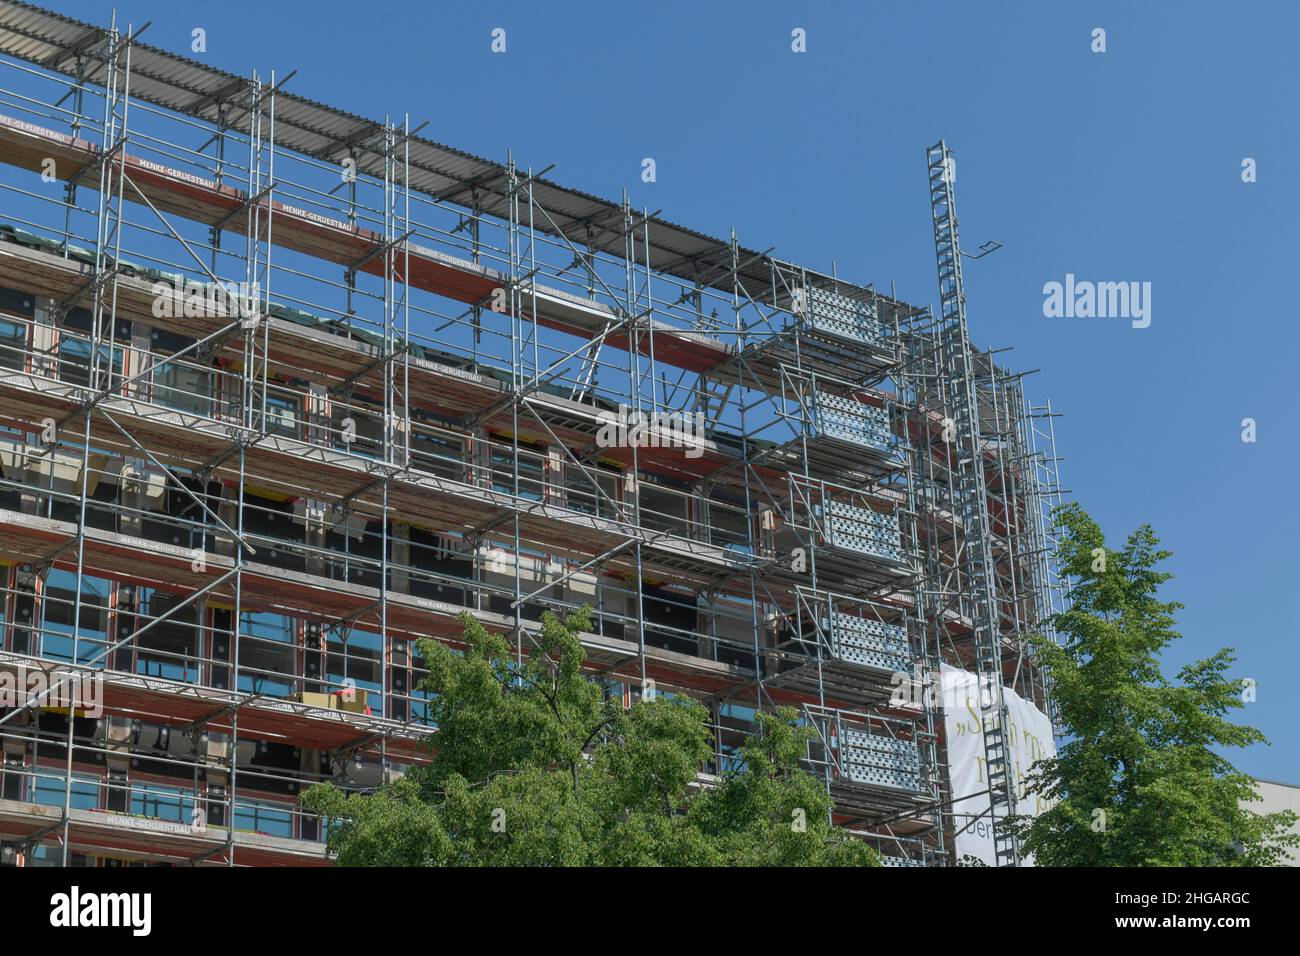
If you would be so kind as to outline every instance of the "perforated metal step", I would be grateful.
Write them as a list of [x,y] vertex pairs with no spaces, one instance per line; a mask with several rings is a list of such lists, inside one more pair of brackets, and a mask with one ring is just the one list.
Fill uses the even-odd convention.
[[870,345],[880,345],[883,339],[883,330],[879,321],[878,310],[874,303],[860,301],[829,291],[813,288],[808,291],[807,321],[810,327],[820,333],[853,342]]
[[914,665],[904,627],[835,612],[822,623],[823,629],[830,635],[832,654],[839,660],[891,672],[913,673]]
[[837,501],[832,500],[819,507],[819,514],[826,519],[829,543],[833,547],[879,557],[896,562],[903,561],[898,515],[887,514]]
[[900,740],[845,728],[840,742],[841,762],[845,776],[853,782],[866,785],[903,790],[913,793],[921,793],[924,789],[919,752],[915,743],[907,740]]
[[818,391],[809,396],[808,407],[811,417],[814,437],[837,439],[888,454],[894,451],[898,442],[891,429],[888,412],[884,409],[824,391]]

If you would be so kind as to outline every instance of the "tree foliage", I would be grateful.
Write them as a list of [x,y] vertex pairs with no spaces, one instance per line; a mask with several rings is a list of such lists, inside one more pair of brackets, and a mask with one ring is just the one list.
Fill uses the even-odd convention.
[[428,639],[419,643],[430,672],[420,687],[431,692],[432,760],[372,794],[346,793],[326,783],[309,789],[302,801],[329,822],[328,848],[341,865],[430,866],[879,865],[873,850],[829,824],[832,803],[819,780],[798,766],[811,732],[789,707],[757,715],[757,730],[740,750],[739,769],[724,773],[714,786],[701,786],[698,771],[712,755],[707,710],[689,698],[662,695],[625,707],[584,675],[580,632],[590,625],[586,609],[563,620],[546,614],[529,657],[520,664],[507,640],[465,615],[463,652]]
[[1171,683],[1162,673],[1160,654],[1181,636],[1174,630],[1174,614],[1182,605],[1159,599],[1158,590],[1172,575],[1157,568],[1168,555],[1149,526],[1137,528],[1118,551],[1107,548],[1100,528],[1078,505],[1069,505],[1056,513],[1064,571],[1073,582],[1071,608],[1054,619],[1062,644],[1040,639],[1034,643],[1050,677],[1065,743],[1054,758],[1037,763],[1028,783],[1054,805],[1036,818],[1021,817],[1011,822],[1023,845],[1040,865],[1125,866],[1273,865],[1300,840],[1284,832],[1296,819],[1292,813],[1257,814],[1241,805],[1257,796],[1254,781],[1234,768],[1220,750],[1267,742],[1258,730],[1226,720],[1229,711],[1244,706],[1241,683],[1228,676],[1235,657],[1230,647],[1181,668]]

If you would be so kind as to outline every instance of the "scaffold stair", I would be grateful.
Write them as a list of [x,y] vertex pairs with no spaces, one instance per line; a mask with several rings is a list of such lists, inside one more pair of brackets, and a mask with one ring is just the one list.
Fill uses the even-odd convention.
[[962,522],[962,564],[975,656],[996,864],[1014,866],[1019,861],[1016,840],[998,822],[1015,813],[1015,791],[1009,768],[1005,734],[1002,656],[988,514],[988,497],[983,466],[980,419],[967,325],[950,150],[942,140],[926,152],[940,297],[944,388],[956,443],[955,510]]

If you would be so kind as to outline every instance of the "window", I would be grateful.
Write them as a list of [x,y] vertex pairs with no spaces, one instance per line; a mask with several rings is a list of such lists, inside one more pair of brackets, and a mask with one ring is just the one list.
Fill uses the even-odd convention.
[[745,770],[745,762],[740,753],[740,748],[754,728],[755,709],[743,705],[731,703],[721,703],[718,708],[718,739],[714,742],[720,749],[721,765],[718,769],[723,772],[739,772]]
[[25,324],[15,319],[0,316],[0,368],[16,369],[20,370],[24,367],[25,359],[24,351],[27,339],[27,330]]
[[409,530],[409,564],[412,570],[409,576],[409,593],[446,602],[464,604],[466,599],[465,590],[456,585],[472,577],[472,567],[462,539],[443,535],[412,526]]
[[383,689],[383,649],[381,635],[372,632],[352,630],[344,641],[336,629],[331,629],[327,639],[326,679],[331,690],[341,690],[349,679],[354,682],[356,689],[367,692],[367,702],[374,713],[383,713],[382,703]]
[[152,371],[153,388],[152,393],[153,402],[181,411],[209,417],[212,411],[212,374],[208,369],[190,363],[184,358],[156,366]]
[[[520,497],[540,501],[545,482],[544,455],[531,448],[521,445],[518,454],[518,493]],[[515,468],[515,455],[513,446],[494,444],[491,453],[492,478],[494,490],[509,494],[515,494],[514,472]]]
[[293,813],[282,805],[269,802],[240,800],[236,805],[234,825],[236,829],[267,834],[271,836],[293,838]]
[[465,480],[464,456],[464,441],[441,432],[437,432],[420,429],[411,431],[411,450],[414,467],[428,473],[459,481]]
[[[376,414],[367,413],[354,406],[346,405],[341,402],[336,402],[332,404],[331,423],[331,430],[335,438],[336,446],[358,455],[370,458],[382,457],[382,442],[383,436],[382,413]],[[351,430],[354,439],[350,442],[344,440]],[[352,428],[347,428],[346,423],[350,420]]]
[[711,501],[708,505],[711,543],[747,554],[752,552],[749,543],[750,522],[739,506]]
[[[90,360],[92,345],[88,339],[79,337],[70,337],[65,333],[59,338],[58,351],[60,373],[59,377],[61,381],[88,387],[90,380]],[[123,350],[121,346],[100,343],[96,366],[102,373],[110,368],[110,357],[113,376],[119,380],[122,373]]]
[[579,467],[571,461],[566,461],[564,468],[567,507],[573,510],[606,518],[616,518],[615,503],[619,502],[618,491],[621,473],[602,466],[586,464],[585,469]]
[[269,433],[282,435],[294,438],[300,437],[300,404],[297,399],[286,395],[268,393],[266,401],[267,429]]
[[411,673],[409,693],[411,697],[409,721],[433,726],[430,704],[437,694],[419,688],[419,684],[428,674],[426,661],[413,642],[411,648]]
[[135,785],[131,789],[130,811],[132,815],[148,817],[178,823],[188,824],[192,822],[195,803],[193,793],[179,788],[150,783]]
[[296,521],[292,502],[275,500],[245,491],[244,533],[252,539],[259,552],[258,560],[279,567],[301,570],[305,567],[305,560],[301,547],[293,547],[305,541],[305,528],[301,522]]
[[106,646],[107,630],[109,582],[91,577],[82,577],[80,613],[80,628],[74,627],[74,616],[77,612],[76,577],[74,572],[56,569],[49,573],[43,600],[44,626],[42,649],[43,656],[71,662],[72,658],[75,631],[77,662],[85,664],[93,660],[96,667],[105,666],[103,657],[96,660]]
[[685,536],[688,531],[686,516],[687,510],[687,503],[685,495],[663,488],[653,486],[642,480],[640,490],[640,513],[642,526],[646,528]]
[[[62,807],[65,797],[64,776],[50,767],[37,772],[33,779],[33,784],[30,791],[32,802],[46,806]],[[73,773],[70,803],[73,809],[91,810],[99,808],[99,778],[87,774]]]
[[173,611],[184,598],[142,588],[142,615],[146,615],[137,626],[144,627],[151,620],[170,613],[167,618],[151,626],[148,631],[137,638],[137,672],[146,675],[188,682],[197,682],[199,673],[199,635],[195,607],[192,603]]
[[34,299],[29,293],[7,288],[0,288],[0,368],[21,369],[25,366],[25,350],[27,342],[27,328],[34,320]]
[[648,584],[644,588],[643,598],[646,638],[646,643],[686,654],[695,654],[698,650],[698,642],[694,635],[698,625],[698,611],[694,594],[673,589],[656,587]]
[[[33,867],[63,867],[63,850],[58,844],[40,844],[26,857],[26,865]],[[84,854],[73,851],[68,854],[68,867],[90,867],[92,858]]]
[[286,698],[293,692],[295,684],[295,625],[293,620],[282,615],[244,611],[240,616],[239,666],[238,690]]

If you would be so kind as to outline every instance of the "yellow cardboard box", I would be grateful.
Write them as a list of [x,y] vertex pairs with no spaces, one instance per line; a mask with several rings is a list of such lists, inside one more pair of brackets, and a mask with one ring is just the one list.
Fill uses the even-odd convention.
[[347,701],[345,692],[338,692],[336,698],[336,708],[345,712],[364,714],[368,706],[368,691],[360,689],[356,689],[351,692],[352,699]]

